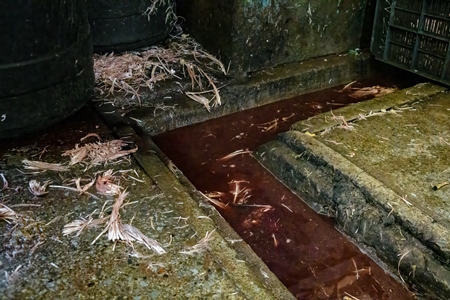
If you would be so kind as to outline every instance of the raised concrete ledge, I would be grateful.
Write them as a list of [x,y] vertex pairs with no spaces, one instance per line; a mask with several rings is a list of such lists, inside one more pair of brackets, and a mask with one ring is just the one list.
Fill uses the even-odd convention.
[[[347,54],[337,54],[297,63],[293,63],[254,73],[245,78],[238,81],[233,81],[221,89],[222,106],[214,107],[209,112],[200,104],[190,99],[183,94],[175,94],[169,90],[170,99],[164,99],[165,93],[161,91],[159,99],[144,100],[146,106],[135,110],[126,112],[107,104],[96,107],[100,112],[107,113],[115,111],[117,115],[123,116],[124,121],[132,124],[139,120],[139,126],[144,129],[147,134],[154,135],[173,129],[216,118],[239,111],[259,106],[298,95],[339,85],[368,76],[372,71],[372,57],[367,51],[356,56]],[[169,108],[165,110],[156,108],[157,103],[162,103]]]
[[[279,137],[284,141],[272,141],[260,147],[256,156],[263,165],[319,213],[326,214],[335,218],[338,229],[355,240],[359,245],[371,248],[379,259],[388,265],[392,274],[401,278],[427,295],[439,299],[446,299],[450,293],[450,272],[444,258],[421,242],[417,235],[417,231],[426,232],[432,238],[443,239],[448,242],[448,232],[439,232],[438,226],[427,216],[407,208],[406,204],[399,201],[399,197],[374,178],[349,162],[345,158],[308,136],[299,132],[289,132]],[[418,226],[427,226],[423,229],[414,227],[413,223]],[[425,218],[420,220],[420,214]],[[407,221],[408,217],[415,218]]]
[[[297,153],[302,153],[309,154],[308,159],[313,163],[317,163],[321,161],[329,162],[335,171],[347,177],[351,184],[362,192],[368,203],[378,208],[386,213],[386,218],[388,214],[393,215],[401,226],[409,231],[415,237],[435,251],[441,260],[445,263],[450,263],[450,231],[445,227],[436,222],[428,215],[413,206],[408,206],[405,202],[401,200],[401,195],[398,195],[384,184],[348,160],[343,156],[312,137],[297,131],[291,131],[280,135],[281,140]],[[326,197],[334,199],[333,193]]]

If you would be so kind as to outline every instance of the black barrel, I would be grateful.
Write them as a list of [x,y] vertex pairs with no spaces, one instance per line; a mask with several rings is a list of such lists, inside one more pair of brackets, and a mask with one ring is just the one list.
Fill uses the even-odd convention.
[[0,0],[0,138],[13,137],[41,129],[58,122],[72,114],[86,103],[94,88],[94,74],[92,56],[92,44],[85,0]]
[[175,13],[174,0],[88,0],[88,16],[91,26],[94,51],[98,53],[126,51],[154,44],[168,35],[173,26],[175,18]]

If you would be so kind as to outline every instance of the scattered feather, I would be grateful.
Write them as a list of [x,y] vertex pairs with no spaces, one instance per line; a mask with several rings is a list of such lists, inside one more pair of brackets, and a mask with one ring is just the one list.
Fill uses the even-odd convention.
[[108,219],[108,217],[101,218],[97,219],[93,219],[90,215],[88,219],[76,220],[70,223],[65,225],[63,229],[63,233],[64,235],[68,235],[72,234],[76,232],[76,236],[79,236],[83,230],[97,227],[100,225],[105,223]]
[[21,162],[24,164],[24,168],[30,170],[37,170],[44,171],[48,170],[60,172],[64,172],[69,171],[69,168],[60,164],[54,163],[49,163],[38,161],[34,161],[26,160],[26,159]]
[[229,208],[226,204],[219,200],[213,199],[213,198],[208,196],[201,192],[200,193],[206,200],[215,205],[223,209],[229,209]]
[[[191,91],[185,91],[188,97],[204,105],[209,111],[211,107],[221,105],[221,99],[217,85],[217,79],[212,76],[209,70],[227,75],[227,70],[221,61],[212,55],[202,50],[200,45],[187,34],[175,34],[168,41],[166,48],[155,46],[149,48],[145,51],[121,54],[94,55],[94,65],[96,85],[96,90],[102,95],[113,95],[117,93],[123,95],[113,100],[113,105],[120,107],[126,105],[142,106],[141,89],[154,90],[156,82],[171,79],[179,79],[186,78],[191,80]],[[212,95],[207,97],[203,94]],[[175,26],[178,30],[180,27]]]
[[115,242],[116,241],[124,241],[132,245],[133,242],[137,242],[142,244],[159,254],[163,254],[167,252],[162,248],[158,242],[146,236],[136,228],[130,225],[122,223],[120,215],[120,209],[123,205],[124,201],[128,194],[129,193],[125,191],[121,191],[115,201],[112,207],[112,211],[107,224],[105,228],[96,238],[92,243],[93,245],[104,233],[108,232],[108,240]]
[[105,195],[118,195],[121,191],[121,187],[117,184],[114,182],[117,181],[117,177],[112,174],[113,170],[110,169],[97,178],[96,183],[96,189],[98,193]]
[[243,150],[244,149],[240,149],[233,152],[218,159],[216,160],[221,161],[225,161],[230,159],[238,155],[249,154],[251,155],[252,153],[253,152],[247,149]]
[[102,143],[101,142],[93,143],[89,143],[82,146],[76,145],[75,148],[64,152],[62,155],[65,156],[69,156],[71,160],[70,165],[74,165],[80,163],[86,164],[88,168],[97,165],[104,163],[106,164],[109,162],[132,153],[136,152],[138,148],[131,149],[127,150],[122,150],[123,147],[128,145],[125,142],[119,139],[120,140],[113,140]]
[[51,181],[46,181],[42,184],[35,180],[30,180],[29,182],[29,186],[28,188],[31,193],[36,196],[42,196],[48,194],[47,187],[49,186],[50,182]]
[[210,249],[209,244],[209,242],[213,240],[212,234],[213,234],[215,230],[214,230],[210,232],[206,232],[206,233],[205,237],[201,239],[198,243],[190,247],[185,248],[185,250],[178,252],[180,253],[188,255],[193,255],[197,253],[201,253],[209,249]]
[[4,204],[0,203],[0,220],[10,223],[15,222],[18,218],[18,217],[17,213]]
[[81,177],[75,180],[76,187],[78,191],[82,194],[86,193],[89,188],[92,187],[96,180],[95,179],[95,178],[90,182],[87,184],[83,186],[81,186]]
[[233,186],[230,192],[234,196],[233,200],[233,204],[236,205],[241,205],[245,204],[250,197],[252,197],[251,193],[251,189],[244,187],[241,186],[242,183],[248,183],[247,181],[239,180],[232,180],[229,184]]
[[1,190],[9,189],[8,188],[9,185],[8,182],[3,173],[0,173],[0,177],[1,177],[3,182],[3,186]]
[[146,246],[149,250],[153,250],[155,252],[160,255],[166,253],[166,252],[159,243],[155,240],[150,238],[143,234],[140,230],[133,226],[128,224],[123,224],[122,226],[122,230],[124,234],[124,238],[125,237],[131,242],[135,241]]
[[96,137],[100,142],[101,140],[101,139],[99,135],[95,133],[90,133],[88,134],[79,140],[81,141],[81,142],[90,137]]

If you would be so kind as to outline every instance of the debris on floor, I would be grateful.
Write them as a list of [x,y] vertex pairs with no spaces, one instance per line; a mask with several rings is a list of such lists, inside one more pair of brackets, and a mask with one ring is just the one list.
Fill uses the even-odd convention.
[[[175,90],[183,93],[191,99],[200,103],[209,111],[212,107],[221,105],[219,78],[227,75],[227,70],[220,60],[206,51],[190,36],[182,33],[180,27],[163,45],[149,47],[140,52],[135,51],[119,54],[94,55],[94,64],[96,83],[96,90],[99,96],[105,97],[109,100],[101,99],[118,107],[127,106],[125,107],[145,106],[149,105],[147,98],[151,99],[162,95],[157,95],[158,87],[161,83],[169,81]],[[149,94],[154,94],[152,98]]]
[[[53,127],[40,135],[9,141],[0,145],[0,275],[0,293],[4,299],[38,299],[75,298],[98,299],[132,296],[143,299],[254,299],[256,295],[263,295],[264,299],[275,299],[274,294],[283,294],[284,300],[293,296],[272,277],[272,283],[261,281],[250,268],[256,257],[238,254],[218,231],[212,219],[214,211],[205,214],[180,186],[173,175],[151,152],[141,151],[145,159],[153,159],[151,177],[131,155],[139,153],[139,148],[126,137],[116,139],[90,108],[86,107],[68,121]],[[241,259],[242,263],[236,264],[236,258]]]

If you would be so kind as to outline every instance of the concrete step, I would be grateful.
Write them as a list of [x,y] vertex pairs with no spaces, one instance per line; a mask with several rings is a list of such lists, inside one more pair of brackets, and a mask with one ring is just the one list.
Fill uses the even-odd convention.
[[444,87],[425,83],[384,96],[329,112],[295,124],[291,131],[280,134],[278,139],[261,146],[256,153],[258,160],[292,190],[318,212],[335,218],[337,228],[346,234],[371,255],[385,263],[391,272],[429,298],[450,299],[450,186],[445,186],[445,182],[450,180],[450,96]]

